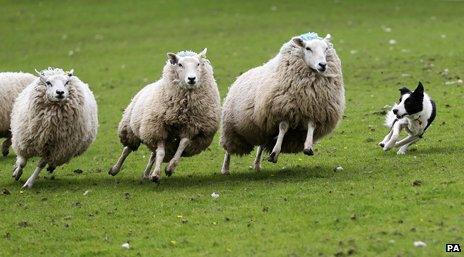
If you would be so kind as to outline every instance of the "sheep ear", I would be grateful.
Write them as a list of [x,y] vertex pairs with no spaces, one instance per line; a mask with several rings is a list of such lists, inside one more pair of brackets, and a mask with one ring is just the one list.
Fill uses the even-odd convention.
[[173,53],[167,53],[168,60],[169,60],[172,65],[176,65],[177,64],[179,59],[177,55]]
[[198,55],[199,58],[206,58],[207,48],[204,48]]
[[74,71],[72,68],[71,70],[67,72],[68,77],[72,77],[74,75]]
[[332,38],[331,34],[327,34],[325,38],[324,39],[329,42],[331,43],[332,42]]
[[294,44],[300,47],[304,47],[304,43],[303,40],[299,37],[294,37],[292,40]]
[[44,77],[43,73],[40,72],[35,69],[35,71],[39,77],[42,82],[45,83],[46,82],[46,78]]

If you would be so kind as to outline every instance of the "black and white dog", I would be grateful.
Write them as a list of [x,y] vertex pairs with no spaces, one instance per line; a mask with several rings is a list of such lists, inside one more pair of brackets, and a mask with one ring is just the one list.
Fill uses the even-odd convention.
[[[422,138],[422,136],[436,117],[436,106],[433,100],[424,92],[424,87],[420,81],[417,87],[412,93],[408,88],[404,87],[400,89],[401,96],[398,103],[394,105],[392,109],[387,113],[385,123],[388,128],[390,128],[390,132],[385,137],[379,144],[385,152],[394,147],[400,147],[396,154],[405,154],[407,151],[409,146]],[[400,133],[403,128],[408,133],[407,137],[397,142]]]

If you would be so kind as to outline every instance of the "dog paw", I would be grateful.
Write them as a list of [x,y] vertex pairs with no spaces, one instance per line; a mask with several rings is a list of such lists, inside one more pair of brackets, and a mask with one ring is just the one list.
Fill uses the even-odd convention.
[[381,141],[378,145],[382,148],[385,147],[385,144],[382,142]]
[[405,150],[400,149],[397,151],[397,155],[405,155],[407,151]]

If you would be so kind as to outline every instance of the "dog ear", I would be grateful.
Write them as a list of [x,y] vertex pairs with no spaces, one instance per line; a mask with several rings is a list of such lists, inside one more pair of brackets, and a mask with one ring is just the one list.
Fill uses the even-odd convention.
[[399,89],[401,95],[403,95],[407,93],[411,93],[411,90],[406,87],[403,87]]
[[413,91],[415,92],[417,91],[418,93],[422,93],[424,92],[424,88],[423,84],[419,81],[418,85],[416,89]]

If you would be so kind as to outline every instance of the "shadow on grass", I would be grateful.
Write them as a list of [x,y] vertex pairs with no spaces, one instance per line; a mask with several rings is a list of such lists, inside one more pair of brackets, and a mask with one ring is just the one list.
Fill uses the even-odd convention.
[[[42,176],[36,181],[31,191],[49,191],[56,192],[70,190],[85,190],[91,188],[107,188],[109,187],[120,190],[127,190],[136,187],[140,187],[160,192],[165,191],[177,191],[191,188],[214,187],[242,187],[247,184],[254,183],[291,183],[304,181],[308,181],[333,177],[336,173],[331,168],[322,166],[306,167],[299,166],[280,170],[274,169],[264,169],[258,173],[253,170],[242,170],[239,172],[228,175],[223,175],[218,173],[204,174],[182,174],[181,170],[170,177],[166,177],[163,173],[162,180],[158,183],[142,180],[139,173],[131,171],[128,169],[113,177],[105,173],[88,173],[80,175],[67,175],[63,172],[56,174],[54,179],[50,179],[50,175]],[[14,181],[11,177],[11,182],[3,185],[3,186],[20,188],[26,180],[29,174],[24,174],[20,181]]]

